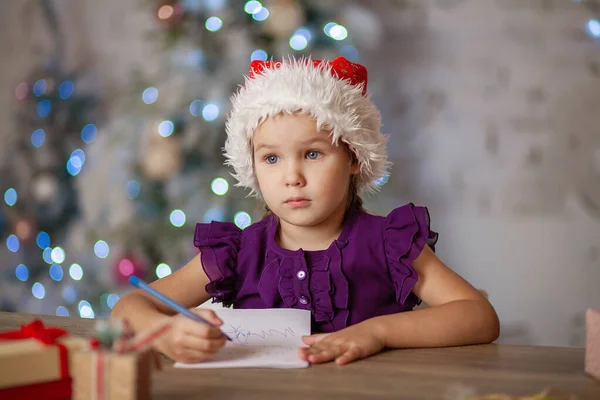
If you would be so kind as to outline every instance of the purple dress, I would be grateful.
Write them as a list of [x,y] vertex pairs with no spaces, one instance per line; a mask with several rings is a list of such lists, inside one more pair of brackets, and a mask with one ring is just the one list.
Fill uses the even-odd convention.
[[417,207],[411,203],[395,209],[386,218],[359,211],[348,212],[341,233],[328,249],[316,251],[290,250],[282,248],[275,241],[278,228],[277,216],[268,216],[243,230],[230,222],[214,222],[196,225],[194,243],[201,253],[202,265],[210,281],[205,289],[213,297],[213,302],[222,302],[224,306],[249,309],[276,308],[295,308],[311,310],[312,316],[312,331],[316,333],[337,331],[372,317],[410,310],[421,301],[411,292],[418,279],[412,264],[426,244],[435,245],[437,234],[429,229],[429,215],[426,207]]

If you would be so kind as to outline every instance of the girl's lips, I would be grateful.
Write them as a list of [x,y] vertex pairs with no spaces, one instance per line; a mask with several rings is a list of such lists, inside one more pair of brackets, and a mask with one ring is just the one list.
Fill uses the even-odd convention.
[[310,201],[311,200],[305,199],[291,199],[285,202],[293,208],[297,208],[306,206]]

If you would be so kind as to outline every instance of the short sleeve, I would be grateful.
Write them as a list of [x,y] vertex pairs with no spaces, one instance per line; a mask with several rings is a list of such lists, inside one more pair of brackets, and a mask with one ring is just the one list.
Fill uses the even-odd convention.
[[[407,302],[418,279],[418,275],[411,264],[420,254],[427,243],[433,250],[439,236],[430,229],[429,211],[424,207],[418,207],[411,203],[395,209],[386,217],[384,232],[384,239],[387,262],[396,293],[396,300],[402,304],[408,306]],[[413,293],[414,306],[420,302]]]
[[210,223],[200,223],[196,225],[194,237],[194,244],[200,251],[201,262],[204,270],[210,280],[206,287],[207,293],[213,297],[213,302],[222,302],[225,307],[231,306],[236,297],[237,287],[237,278],[236,269],[237,259],[240,248],[242,232],[235,224],[228,222],[218,222],[214,221]]

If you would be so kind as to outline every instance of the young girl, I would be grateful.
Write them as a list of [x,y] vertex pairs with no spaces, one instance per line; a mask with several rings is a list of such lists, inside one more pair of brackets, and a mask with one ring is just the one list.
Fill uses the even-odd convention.
[[[380,130],[381,122],[378,110],[367,95],[367,70],[362,66],[340,57],[331,62],[301,59],[278,62],[253,61],[245,84],[233,98],[232,110],[227,121],[226,157],[240,186],[247,187],[264,201],[267,211],[265,218],[242,230],[227,221],[196,225],[194,243],[201,253],[178,271],[150,285],[191,309],[210,299],[237,308],[268,308],[289,307],[311,310],[313,335],[302,338],[307,347],[300,349],[300,357],[312,363],[335,361],[341,365],[377,353],[386,348],[433,347],[486,343],[496,340],[499,334],[499,320],[491,304],[474,288],[440,261],[432,250],[438,235],[430,229],[428,209],[410,204],[394,209],[387,217],[371,215],[363,210],[361,194],[376,191],[375,180],[387,171],[386,139]],[[135,330],[145,329],[167,315],[173,317],[173,329],[157,343],[157,349],[176,361],[199,362],[207,359],[225,345],[225,339],[218,328],[222,323],[212,310],[193,310],[216,325],[210,327],[173,313],[141,291],[132,291],[114,306],[113,317],[128,318]],[[427,309],[411,310],[422,301],[429,305]]]

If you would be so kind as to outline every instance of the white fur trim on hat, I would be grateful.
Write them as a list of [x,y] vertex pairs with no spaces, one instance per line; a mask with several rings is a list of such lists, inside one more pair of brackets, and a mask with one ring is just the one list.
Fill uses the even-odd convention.
[[324,62],[316,66],[308,59],[290,59],[282,62],[278,68],[266,68],[252,77],[246,77],[245,84],[232,98],[232,108],[226,123],[227,137],[224,148],[227,164],[234,168],[233,176],[238,180],[237,186],[250,188],[253,195],[260,192],[253,168],[253,156],[251,139],[256,128],[267,118],[283,113],[303,112],[313,117],[317,122],[318,129],[331,130],[332,142],[336,143],[341,138],[355,153],[360,166],[360,173],[357,183],[359,194],[375,192],[379,187],[373,182],[387,172],[389,165],[386,148],[387,137],[381,133],[381,117],[378,109],[368,96],[363,94],[364,84],[353,85],[347,80],[341,80],[332,73],[330,64]]

